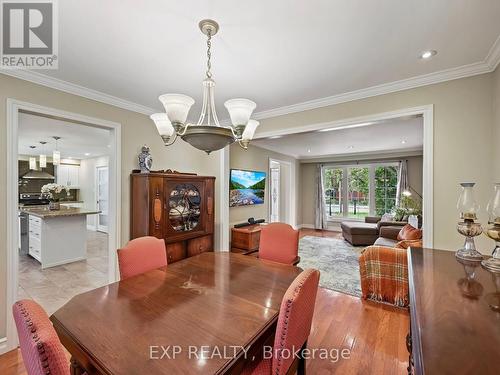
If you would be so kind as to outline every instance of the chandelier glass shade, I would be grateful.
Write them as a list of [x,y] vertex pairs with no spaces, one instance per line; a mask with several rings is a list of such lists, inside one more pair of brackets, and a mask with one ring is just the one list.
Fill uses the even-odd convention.
[[29,160],[29,169],[31,170],[35,170],[37,169],[36,164],[36,157],[30,157]]
[[40,168],[46,168],[47,166],[47,158],[45,154],[44,155],[45,149],[45,144],[48,142],[44,141],[42,141],[38,142],[42,145],[42,154],[40,154],[39,159],[39,164]]
[[54,150],[53,153],[52,158],[54,166],[55,165],[61,164],[60,163],[60,151]]
[[61,154],[59,150],[58,149],[58,140],[62,137],[56,136],[51,137],[54,139],[55,139],[56,145],[55,149],[53,152],[52,157],[53,165],[58,165],[60,164]]
[[207,64],[206,77],[203,81],[203,100],[201,112],[196,124],[187,123],[187,119],[190,109],[195,102],[191,97],[181,94],[163,94],[159,98],[165,109],[165,113],[156,113],[150,116],[166,146],[172,145],[178,137],[196,148],[205,151],[208,155],[213,151],[219,150],[237,141],[242,148],[247,149],[249,143],[253,137],[260,122],[250,119],[252,112],[256,107],[256,103],[250,100],[241,98],[228,100],[224,104],[229,113],[232,126],[221,126],[217,114],[215,106],[215,82],[212,77],[211,66],[211,37],[217,33],[219,26],[214,20],[204,20],[199,23],[200,30],[207,36]]
[[41,168],[46,168],[47,164],[47,161],[46,156],[47,155],[41,154],[39,158],[39,164]]

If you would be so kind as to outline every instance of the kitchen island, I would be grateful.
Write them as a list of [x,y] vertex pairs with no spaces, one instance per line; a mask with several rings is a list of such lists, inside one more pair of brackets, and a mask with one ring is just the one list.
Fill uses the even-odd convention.
[[100,211],[71,207],[61,206],[60,210],[49,210],[47,206],[32,206],[28,207],[20,207],[19,211],[28,215],[29,225],[29,248],[28,253],[41,263],[42,269],[86,259],[87,221],[87,215],[91,215],[100,213]]

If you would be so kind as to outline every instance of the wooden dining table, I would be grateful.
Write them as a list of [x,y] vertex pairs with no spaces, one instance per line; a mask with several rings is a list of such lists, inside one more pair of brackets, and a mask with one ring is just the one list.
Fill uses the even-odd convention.
[[226,252],[207,252],[161,268],[78,295],[73,298],[50,317],[59,338],[71,355],[71,374],[78,375],[82,373],[118,375],[131,374],[239,374],[248,361],[262,356],[264,345],[272,345],[281,302],[288,287],[301,271],[298,267],[263,261],[252,257]]

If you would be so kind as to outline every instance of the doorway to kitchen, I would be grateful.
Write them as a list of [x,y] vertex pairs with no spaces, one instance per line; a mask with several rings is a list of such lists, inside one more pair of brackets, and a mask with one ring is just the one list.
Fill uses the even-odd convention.
[[7,131],[8,140],[7,156],[8,195],[7,215],[8,221],[7,241],[8,245],[7,262],[7,313],[8,319],[6,344],[2,351],[16,348],[17,336],[9,308],[17,299],[30,298],[40,303],[49,314],[53,312],[75,295],[117,280],[116,251],[120,244],[120,165],[121,125],[116,123],[9,99],[7,103]]

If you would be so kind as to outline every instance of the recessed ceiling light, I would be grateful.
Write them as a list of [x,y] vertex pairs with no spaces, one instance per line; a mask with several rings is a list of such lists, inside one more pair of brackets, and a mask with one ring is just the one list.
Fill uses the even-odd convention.
[[435,50],[427,50],[429,51],[425,51],[419,56],[423,59],[429,59],[437,54],[437,51]]
[[311,149],[308,149],[307,152],[310,153],[311,151]]
[[86,156],[90,156],[92,154],[88,153],[83,154]]
[[401,142],[402,144],[406,144],[408,142],[406,140],[402,140]]
[[349,149],[354,149],[354,146],[353,145],[349,145],[348,148]]

